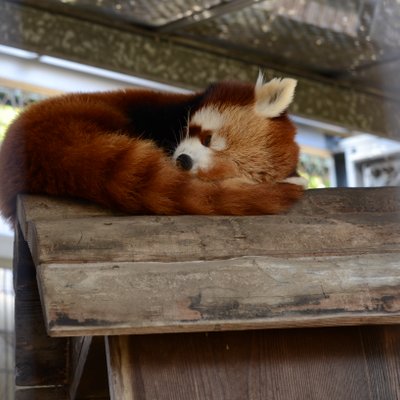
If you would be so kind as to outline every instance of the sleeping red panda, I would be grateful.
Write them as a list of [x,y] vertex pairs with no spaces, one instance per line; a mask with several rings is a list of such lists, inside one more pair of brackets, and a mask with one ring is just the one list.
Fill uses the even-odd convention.
[[234,82],[224,82],[211,85],[203,92],[190,94],[162,93],[141,89],[129,89],[115,92],[69,94],[47,99],[28,106],[10,126],[0,150],[0,209],[4,217],[13,221],[16,211],[16,198],[19,193],[43,194],[83,198],[128,213],[183,214],[218,214],[233,215],[272,214],[282,212],[302,196],[303,188],[301,178],[296,176],[299,149],[294,140],[296,130],[285,112],[293,98],[296,82],[292,79],[275,79],[265,84],[260,76],[256,85]]

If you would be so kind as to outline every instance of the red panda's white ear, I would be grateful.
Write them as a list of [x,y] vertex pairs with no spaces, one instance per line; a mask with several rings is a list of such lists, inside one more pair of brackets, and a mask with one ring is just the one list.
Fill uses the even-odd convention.
[[293,100],[295,89],[297,82],[296,80],[288,78],[283,79],[275,78],[264,84],[263,81],[262,74],[259,74],[255,88],[255,109],[256,113],[268,118],[273,118],[278,116],[285,111]]

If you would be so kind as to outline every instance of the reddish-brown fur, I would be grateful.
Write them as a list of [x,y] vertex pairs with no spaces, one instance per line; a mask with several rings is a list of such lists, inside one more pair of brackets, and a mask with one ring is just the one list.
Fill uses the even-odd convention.
[[[269,145],[276,149],[272,152],[279,165],[269,164],[269,179],[256,179],[252,182],[240,179],[240,171],[226,173],[223,167],[215,167],[214,176],[210,173],[196,176],[177,167],[171,159],[172,142],[177,140],[190,111],[198,109],[208,102],[229,102],[223,96],[231,96],[230,92],[211,91],[198,94],[165,94],[142,90],[128,90],[106,93],[67,95],[48,99],[28,107],[10,127],[0,150],[0,208],[4,217],[12,220],[16,212],[16,198],[19,193],[44,194],[84,198],[102,205],[130,213],[185,214],[227,214],[234,215],[278,213],[286,209],[302,195],[302,186],[278,182],[295,172],[299,150],[294,141],[294,128],[285,116],[271,120],[270,128],[277,131],[274,140],[270,140]],[[239,97],[239,102],[230,101],[238,105],[249,101],[251,85]],[[243,128],[243,146],[246,146],[246,132]]]

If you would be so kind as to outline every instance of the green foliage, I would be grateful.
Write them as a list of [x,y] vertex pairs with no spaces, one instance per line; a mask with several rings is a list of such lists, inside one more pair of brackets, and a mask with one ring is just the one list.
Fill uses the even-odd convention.
[[298,170],[300,175],[305,178],[308,182],[308,188],[312,189],[330,187],[331,185],[329,174],[329,159],[325,157],[320,156],[311,154],[306,154],[302,153],[300,156],[300,161]]
[[0,143],[3,139],[6,131],[9,125],[18,114],[20,110],[19,108],[15,108],[11,106],[7,105],[0,105]]

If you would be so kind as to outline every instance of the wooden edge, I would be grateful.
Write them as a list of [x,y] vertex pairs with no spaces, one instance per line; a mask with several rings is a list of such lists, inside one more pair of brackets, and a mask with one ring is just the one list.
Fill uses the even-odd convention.
[[52,337],[69,337],[80,336],[83,334],[95,336],[137,335],[177,333],[214,332],[277,329],[302,328],[313,328],[347,326],[382,325],[396,325],[400,324],[400,313],[384,316],[378,313],[366,315],[362,313],[347,315],[347,314],[331,316],[303,318],[284,318],[277,320],[269,321],[268,319],[254,320],[246,323],[235,321],[208,321],[201,323],[180,323],[161,326],[157,324],[144,326],[132,326],[128,327],[121,325],[111,325],[106,327],[96,326],[68,327],[64,326],[60,327],[47,327],[48,334]]
[[125,336],[113,336],[111,337],[105,337],[106,354],[110,396],[111,400],[134,400],[133,386],[131,380],[133,366],[130,358],[129,345],[129,337]]

